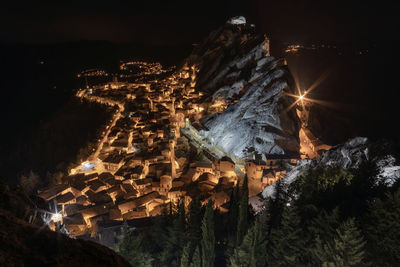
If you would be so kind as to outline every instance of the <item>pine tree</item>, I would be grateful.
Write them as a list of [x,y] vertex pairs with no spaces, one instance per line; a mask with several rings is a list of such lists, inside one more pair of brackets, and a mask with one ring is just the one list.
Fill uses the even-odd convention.
[[[365,242],[362,235],[360,231],[356,226],[353,217],[343,223],[337,230],[337,234],[334,240],[332,260],[335,266],[355,266],[363,262],[365,252],[364,250]],[[323,263],[326,265],[329,263]]]
[[314,240],[314,244],[312,248],[310,248],[312,256],[312,262],[317,266],[329,266],[333,264],[330,259],[332,251],[332,247],[328,245],[331,240],[327,241],[325,241],[321,240],[320,235],[316,236]]
[[239,216],[237,228],[237,232],[236,245],[240,245],[248,229],[248,198],[249,191],[248,188],[248,181],[247,174],[244,178],[243,183],[241,190],[240,196],[239,207]]
[[327,244],[332,241],[333,241],[336,235],[336,229],[338,229],[340,225],[339,216],[339,211],[337,207],[331,212],[329,213],[323,210],[319,213],[317,217],[313,219],[311,224],[308,229],[310,234],[309,241],[310,245],[308,249],[310,253],[310,261],[314,262],[317,265],[319,265],[326,260],[326,251],[329,251],[330,248]]
[[340,226],[339,215],[339,210],[340,209],[336,208],[331,212],[329,213],[324,210],[321,211],[316,218],[312,220],[312,223],[309,229],[315,236],[323,236],[327,239],[329,240],[333,239],[336,233],[336,229]]
[[191,244],[189,243],[187,243],[184,247],[183,249],[181,258],[180,262],[180,266],[183,267],[188,267],[190,262],[190,250]]
[[338,229],[336,229],[334,237],[330,240],[325,241],[318,235],[315,241],[315,246],[313,250],[313,254],[318,260],[315,265],[344,267],[347,266],[357,266],[363,262],[365,252],[364,251],[365,242],[353,219],[349,219],[340,225]]
[[369,214],[365,228],[366,229],[365,234],[368,241],[368,259],[377,266],[396,266],[400,261],[400,188],[394,194],[390,193],[386,194],[386,198],[382,200],[380,199],[376,199],[369,205]]
[[204,216],[202,222],[202,238],[201,242],[202,256],[202,267],[210,267],[214,266],[215,252],[215,238],[214,227],[213,212],[214,214],[213,207],[213,203],[210,199],[207,204]]
[[257,220],[254,225],[250,228],[248,232],[244,238],[242,243],[239,247],[234,250],[233,254],[230,258],[230,266],[235,267],[260,267],[265,265],[265,261],[266,257],[265,254],[266,248],[261,235],[260,223]]
[[296,208],[292,206],[288,206],[283,210],[281,226],[277,228],[273,228],[271,231],[269,249],[270,252],[268,261],[271,263],[271,266],[297,266],[301,265],[302,257],[304,253],[304,243],[300,222],[300,218]]
[[201,267],[202,265],[202,261],[200,260],[202,260],[199,246],[197,246],[194,252],[192,262],[190,265],[190,267]]

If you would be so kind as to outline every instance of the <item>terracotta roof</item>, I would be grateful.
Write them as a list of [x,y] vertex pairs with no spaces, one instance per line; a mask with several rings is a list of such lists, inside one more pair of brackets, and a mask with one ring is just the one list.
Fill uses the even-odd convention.
[[60,185],[56,185],[49,188],[38,193],[39,197],[47,201],[48,201],[57,196],[61,194],[64,190],[68,189],[69,186],[64,184],[58,184]]
[[56,197],[56,200],[58,204],[66,204],[75,198],[75,196],[70,192],[67,193]]

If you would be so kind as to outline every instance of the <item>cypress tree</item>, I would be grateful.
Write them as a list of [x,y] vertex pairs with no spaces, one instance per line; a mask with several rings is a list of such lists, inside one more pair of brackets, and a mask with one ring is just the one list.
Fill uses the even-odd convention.
[[233,253],[233,251],[236,245],[237,237],[237,229],[239,213],[239,193],[240,189],[239,187],[239,183],[238,181],[235,187],[232,191],[230,199],[230,204],[228,214],[228,219],[226,227],[227,229],[226,241],[227,245],[225,251],[226,258],[229,258]]
[[260,224],[257,220],[254,225],[250,228],[248,232],[244,238],[242,243],[239,247],[234,250],[233,254],[230,258],[230,266],[235,267],[260,267],[265,265],[266,258],[265,253],[266,249],[265,244],[263,241],[261,231]]
[[239,186],[239,182],[238,181],[235,187],[232,191],[230,199],[230,203],[228,215],[228,226],[227,224],[228,230],[228,235],[234,235],[236,240],[236,235],[237,221],[239,213],[239,190],[240,190]]
[[248,187],[248,181],[247,174],[244,178],[243,183],[241,190],[239,204],[239,218],[237,226],[237,231],[236,246],[240,245],[248,229],[248,196],[249,192]]
[[177,241],[178,245],[182,248],[184,243],[186,228],[186,213],[184,204],[183,200],[179,203],[178,204],[178,217],[175,219],[174,224],[174,230],[177,236]]
[[181,257],[182,252],[185,242],[186,217],[184,203],[180,202],[177,206],[177,213],[173,214],[174,220],[173,218],[172,226],[167,226],[166,237],[163,246],[164,247],[160,260],[165,264],[171,265],[173,263],[178,263]]
[[278,227],[281,221],[282,217],[282,213],[285,207],[285,205],[287,197],[282,180],[278,180],[275,184],[274,196],[268,200],[268,215],[269,219],[267,228],[270,229]]
[[200,267],[202,266],[201,255],[199,246],[197,246],[194,252],[193,257],[192,264],[191,262],[190,267]]
[[180,266],[183,267],[188,267],[190,262],[190,250],[191,244],[189,243],[187,243],[184,247],[183,249],[181,258],[180,262]]
[[164,207],[161,212],[161,215],[154,218],[154,224],[152,228],[151,234],[153,249],[154,254],[158,256],[155,256],[161,261],[166,258],[163,252],[168,245],[169,239],[168,230],[167,230],[170,226],[172,222],[171,221],[171,216],[169,215],[168,206],[164,206]]
[[210,267],[214,266],[215,252],[215,238],[214,227],[213,212],[214,214],[213,207],[213,203],[210,199],[207,204],[204,216],[202,222],[202,238],[201,242],[202,256],[202,267]]
[[191,252],[193,252],[195,248],[199,245],[200,245],[201,235],[201,227],[202,215],[201,204],[199,198],[195,197],[197,198],[193,199],[190,205],[189,209],[188,228],[188,232],[187,236],[191,244]]

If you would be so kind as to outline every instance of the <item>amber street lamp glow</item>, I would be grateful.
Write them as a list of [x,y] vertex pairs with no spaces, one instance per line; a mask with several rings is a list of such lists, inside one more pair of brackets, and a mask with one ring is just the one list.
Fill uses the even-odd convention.
[[304,96],[302,95],[300,95],[299,98],[299,100],[303,100]]
[[54,213],[53,215],[52,213],[51,220],[53,220],[53,222],[57,222],[62,220],[62,215],[59,213]]

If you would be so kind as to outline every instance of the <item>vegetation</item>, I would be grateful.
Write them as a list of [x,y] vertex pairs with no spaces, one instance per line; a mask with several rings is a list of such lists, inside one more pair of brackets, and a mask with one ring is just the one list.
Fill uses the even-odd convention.
[[135,266],[142,266],[140,261],[135,262],[138,253],[144,253],[140,259],[149,259],[153,266],[247,266],[251,267],[276,266],[396,266],[400,260],[400,190],[398,185],[390,187],[377,183],[375,179],[376,170],[367,163],[355,170],[344,170],[338,166],[320,167],[307,171],[288,187],[280,181],[276,184],[274,196],[266,201],[266,209],[260,214],[255,215],[250,212],[248,205],[248,191],[246,178],[232,191],[229,213],[222,214],[212,208],[212,202],[208,202],[206,206],[201,205],[199,199],[194,199],[186,211],[182,203],[165,210],[162,216],[157,217],[150,231],[142,236],[136,233],[135,240],[120,244],[119,249],[123,251],[121,246],[132,246],[136,249],[133,255],[127,254],[127,259]]
[[202,256],[202,267],[211,267],[214,265],[215,253],[215,235],[214,231],[213,208],[213,202],[209,200],[207,204],[204,216],[202,222],[202,238],[201,242]]
[[126,259],[134,266],[143,267],[149,267],[153,265],[151,263],[153,259],[150,255],[143,251],[143,247],[144,239],[143,235],[135,233],[135,231],[129,228],[126,221],[122,229],[122,233],[120,237],[120,240],[115,250]]

